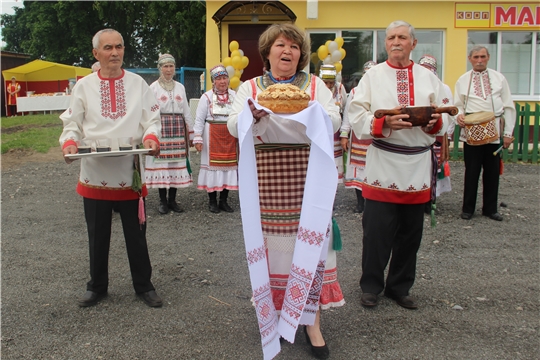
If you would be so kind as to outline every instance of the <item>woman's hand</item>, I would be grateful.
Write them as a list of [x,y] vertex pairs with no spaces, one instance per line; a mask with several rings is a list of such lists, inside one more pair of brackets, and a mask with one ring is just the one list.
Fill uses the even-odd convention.
[[200,152],[202,151],[203,145],[202,143],[195,143],[194,145],[197,151]]
[[257,123],[258,123],[262,117],[266,116],[269,114],[264,110],[257,110],[253,102],[249,99],[248,98],[248,103],[254,119],[256,124]]

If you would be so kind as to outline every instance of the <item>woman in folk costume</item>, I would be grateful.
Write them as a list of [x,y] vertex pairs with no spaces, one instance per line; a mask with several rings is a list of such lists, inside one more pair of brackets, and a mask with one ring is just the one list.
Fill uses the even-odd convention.
[[[320,309],[342,306],[345,302],[337,278],[336,261],[331,224],[332,208],[338,181],[333,152],[333,133],[338,130],[341,121],[339,110],[322,80],[303,71],[310,59],[309,40],[303,31],[291,24],[273,24],[259,37],[259,51],[267,70],[264,75],[244,82],[238,89],[228,123],[230,133],[239,138],[240,152],[239,175],[239,193],[242,210],[243,229],[254,303],[259,323],[264,359],[271,359],[280,352],[280,336],[292,343],[299,325],[304,325],[305,336],[313,354],[320,359],[326,359],[330,353],[320,330]],[[257,95],[270,86],[279,83],[293,84],[307,93],[311,99],[307,108],[296,114],[276,114],[256,103]]]
[[12,82],[7,85],[7,94],[8,92],[7,100],[7,104],[9,108],[11,117],[16,116],[17,116],[17,99],[19,95],[21,88],[20,84],[16,82],[16,78],[12,76],[11,81]]
[[162,135],[160,144],[161,154],[156,157],[146,156],[146,163],[145,180],[148,188],[158,188],[160,199],[158,210],[160,214],[166,214],[171,210],[175,212],[182,212],[183,210],[176,202],[177,188],[187,187],[193,184],[189,159],[189,141],[193,134],[193,123],[184,86],[173,79],[175,72],[175,58],[169,54],[162,54],[158,60],[158,67],[161,77],[150,85],[158,101],[160,108],[162,128]]
[[[366,154],[368,148],[372,141],[371,139],[360,140],[354,133],[349,122],[348,111],[350,101],[347,101],[343,116],[343,120],[340,132],[340,139],[343,150],[347,153],[345,169],[344,184],[346,188],[351,188],[355,189],[357,200],[357,205],[354,211],[356,213],[362,213],[364,210],[364,199],[362,193],[362,184],[364,181]],[[365,63],[363,67],[363,75],[377,63],[371,60]],[[352,88],[349,95],[349,99],[353,98],[356,88]]]
[[[227,203],[229,190],[238,190],[238,184],[237,139],[230,134],[227,128],[227,122],[235,95],[234,91],[229,89],[229,77],[224,65],[217,65],[209,71],[213,85],[212,89],[203,94],[198,104],[194,128],[194,138],[193,143],[197,151],[201,152],[201,163],[197,188],[208,192],[210,212],[218,213],[222,210],[228,212],[234,211]],[[217,197],[218,190],[220,193],[218,206]]]
[[[326,86],[332,93],[333,99],[338,107],[343,119],[343,112],[346,104],[347,94],[345,87],[340,82],[336,81],[337,72],[334,65],[327,65],[325,64],[320,66],[319,76],[324,82]],[[336,132],[334,135],[334,156],[336,165],[338,172],[338,182],[343,182],[344,171],[343,160],[343,151],[340,139],[340,133]]]
[[[442,115],[449,118],[447,134],[446,132],[443,136],[437,136],[434,145],[434,150],[438,160],[438,169],[436,185],[436,197],[439,197],[442,193],[451,191],[449,160],[449,143],[452,139],[455,127],[454,117],[448,114],[444,114]],[[437,71],[437,61],[432,55],[423,55],[419,60],[418,64],[430,70],[434,75],[438,76]],[[449,101],[445,106],[453,106],[453,97],[452,92],[449,86],[443,83],[446,96]],[[431,213],[432,206],[431,202],[426,203],[425,210],[426,213]]]

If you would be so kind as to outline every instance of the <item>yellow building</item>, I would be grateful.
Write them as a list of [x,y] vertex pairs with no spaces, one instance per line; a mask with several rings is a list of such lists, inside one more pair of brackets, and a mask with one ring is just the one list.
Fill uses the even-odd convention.
[[486,45],[490,52],[489,67],[501,72],[507,77],[515,101],[540,101],[540,6],[539,2],[507,1],[499,2],[479,0],[467,2],[458,2],[441,0],[385,1],[344,0],[340,1],[322,0],[274,1],[221,1],[207,0],[206,53],[206,67],[211,68],[230,55],[229,43],[235,39],[239,44],[240,48],[249,59],[249,64],[244,70],[240,80],[245,80],[261,74],[263,69],[257,47],[258,36],[270,24],[278,22],[293,22],[308,33],[311,39],[313,61],[307,70],[315,74],[321,62],[316,56],[318,48],[328,41],[340,37],[344,39],[342,47],[347,55],[341,60],[342,69],[341,74],[342,80],[348,91],[357,82],[364,63],[369,60],[380,62],[387,60],[384,45],[385,28],[394,20],[405,20],[415,27],[418,44],[411,56],[415,62],[424,54],[434,55],[438,61],[438,72],[441,80],[452,88],[459,77],[471,68],[467,58],[468,52],[473,45]]

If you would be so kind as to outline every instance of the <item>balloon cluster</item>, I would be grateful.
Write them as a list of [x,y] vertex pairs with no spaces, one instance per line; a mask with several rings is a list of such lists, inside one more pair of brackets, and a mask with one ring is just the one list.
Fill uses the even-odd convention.
[[342,65],[339,61],[343,60],[346,55],[346,51],[342,47],[344,43],[344,39],[341,37],[336,37],[333,41],[329,40],[323,45],[318,48],[317,53],[313,53],[311,57],[312,62],[316,61],[315,55],[324,63],[322,64],[330,65],[334,65],[338,74],[342,69]]
[[229,84],[230,89],[236,89],[240,84],[240,79],[242,74],[244,70],[249,64],[249,60],[247,56],[244,56],[244,52],[239,48],[239,44],[235,39],[229,43],[229,49],[231,52],[230,56],[223,59],[223,64],[226,69],[230,79]]

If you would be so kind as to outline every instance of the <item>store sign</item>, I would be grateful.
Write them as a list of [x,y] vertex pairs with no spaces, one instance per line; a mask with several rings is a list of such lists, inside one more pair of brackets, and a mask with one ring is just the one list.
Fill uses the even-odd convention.
[[456,3],[455,8],[455,28],[513,28],[526,29],[535,28],[540,31],[540,4],[536,3],[515,3],[511,4],[499,3]]

